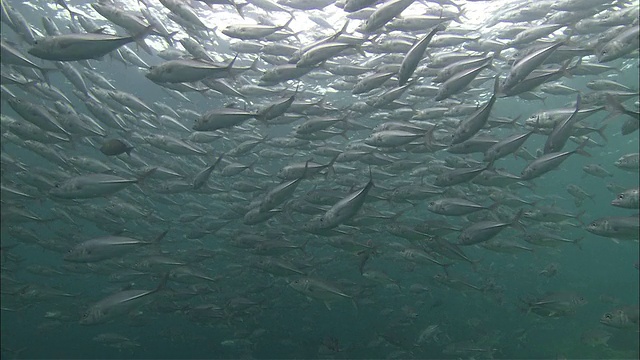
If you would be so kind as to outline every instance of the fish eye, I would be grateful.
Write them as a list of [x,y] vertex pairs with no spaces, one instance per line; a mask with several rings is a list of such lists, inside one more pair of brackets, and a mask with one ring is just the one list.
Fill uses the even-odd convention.
[[624,199],[624,194],[619,194],[618,197],[618,199]]
[[594,221],[593,224],[592,222],[590,226],[592,227],[596,227],[597,225],[596,221],[595,223]]
[[609,319],[613,318],[612,317],[612,316],[610,313],[606,313],[604,316],[604,318]]

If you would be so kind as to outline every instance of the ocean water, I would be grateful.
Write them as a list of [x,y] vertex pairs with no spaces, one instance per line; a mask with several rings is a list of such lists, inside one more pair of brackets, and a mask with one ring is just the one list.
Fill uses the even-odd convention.
[[[70,81],[61,72],[50,72],[49,81],[66,95],[76,111],[93,117],[105,130],[106,138],[122,138],[134,146],[131,156],[108,157],[99,150],[104,137],[73,137],[73,141],[46,145],[67,157],[65,166],[45,159],[7,135],[13,132],[2,118],[2,185],[29,194],[21,197],[2,189],[2,312],[0,333],[3,359],[293,359],[339,358],[346,359],[637,359],[640,355],[638,336],[638,240],[594,235],[585,228],[595,219],[637,215],[639,211],[609,205],[620,191],[607,189],[614,183],[624,189],[638,188],[638,173],[614,166],[622,155],[638,152],[638,131],[623,136],[620,130],[628,115],[609,116],[610,105],[580,123],[597,129],[608,123],[601,136],[593,132],[586,136],[597,144],[584,147],[591,157],[572,155],[555,170],[517,186],[493,188],[466,183],[445,188],[445,193],[425,199],[395,200],[391,194],[398,186],[433,184],[438,162],[455,156],[445,151],[419,152],[410,147],[380,148],[376,153],[434,166],[423,178],[362,161],[339,164],[317,176],[302,180],[291,199],[304,199],[310,191],[337,192],[339,197],[321,206],[321,214],[344,197],[364,187],[372,170],[374,185],[357,215],[382,216],[353,227],[342,223],[333,237],[304,231],[313,217],[281,204],[273,218],[255,225],[244,224],[242,216],[282,180],[275,175],[286,165],[311,160],[326,165],[331,159],[312,152],[325,144],[343,151],[369,137],[377,124],[407,119],[386,108],[360,113],[349,108],[366,97],[331,89],[328,84],[343,77],[320,70],[273,87],[281,90],[271,97],[235,97],[209,92],[187,92],[181,100],[144,76],[150,70],[121,62],[109,54],[101,60],[89,60],[90,66],[120,90],[134,95],[161,114],[155,103],[163,103],[177,111],[190,108],[200,114],[230,105],[253,111],[288,95],[301,83],[296,100],[323,100],[322,115],[346,118],[369,128],[349,129],[341,136],[295,148],[280,148],[270,139],[292,136],[292,127],[305,121],[305,117],[285,125],[253,120],[217,132],[222,137],[202,146],[208,155],[176,155],[151,145],[145,137],[156,133],[186,140],[191,132],[170,127],[153,115],[107,103],[113,113],[132,115],[124,130],[111,129],[89,112]],[[500,205],[494,215],[506,222],[519,212],[554,205],[578,217],[542,227],[541,223],[522,216],[519,227],[508,227],[490,241],[512,242],[528,249],[504,253],[477,246],[460,246],[472,264],[437,254],[422,240],[409,241],[390,232],[392,225],[414,227],[428,220],[444,220],[458,228],[469,226],[482,211],[465,217],[437,215],[426,208],[431,199],[465,196],[486,206],[493,204],[490,194],[503,190],[530,203]],[[57,200],[46,187],[25,182],[24,176],[43,174],[55,183],[90,172],[70,163],[71,156],[81,156],[107,163],[116,175],[131,179],[142,165],[161,166],[179,172],[181,179],[152,174],[148,179],[110,195],[78,200]],[[200,31],[198,38],[215,60],[227,64],[235,55],[230,38],[220,33],[227,25],[271,20],[279,26],[290,16],[246,5],[244,21],[230,5],[206,6],[194,0],[190,5],[212,31]],[[508,97],[497,98],[490,117],[519,118],[517,126],[485,129],[481,133],[499,139],[531,130],[523,122],[536,112],[574,106],[576,95],[552,95],[536,91],[545,101]],[[143,246],[105,260],[76,263],[65,261],[65,254],[81,242],[113,233],[148,241],[168,229],[167,235],[156,245]],[[347,14],[334,4],[319,10],[295,10],[291,27],[301,40],[262,40],[299,46],[339,30]],[[468,9],[466,17],[447,29],[494,40],[497,29],[519,26],[508,21],[489,26],[499,9],[515,9],[527,2],[454,2]],[[494,76],[505,77],[510,70],[506,58],[514,49],[506,49],[493,68],[480,73],[488,79],[444,102],[402,95],[403,108],[414,110],[465,103],[485,104],[491,96]],[[614,69],[603,74],[565,76],[558,81],[588,97],[590,81],[608,79],[639,91],[638,50],[605,64]],[[81,324],[83,314],[101,299],[125,289],[155,289],[167,277],[166,285],[120,315],[94,325]],[[225,158],[203,189],[164,195],[161,190],[166,181],[183,179],[189,184],[196,173],[245,140],[267,138],[245,155]],[[63,33],[68,33],[69,13],[53,2],[6,2],[43,36],[42,17],[51,17]],[[148,4],[119,2],[119,7],[137,15],[142,7],[152,9],[180,39],[190,36],[167,16],[169,10],[154,0]],[[3,87],[20,99],[53,108],[55,103],[26,86],[3,82]],[[577,242],[548,247],[528,243],[525,236],[543,230]],[[330,288],[331,298],[327,303],[316,292],[300,293],[291,284],[297,279],[311,279]],[[159,37],[148,38],[154,54],[147,54],[133,44],[127,45],[150,66],[163,63],[157,52],[169,46]],[[258,69],[227,79],[234,87],[256,83],[263,72],[275,66],[260,59]],[[624,308],[632,323],[624,329],[606,326],[599,321],[606,312]],[[126,33],[97,14],[87,3],[68,1],[69,6],[119,34]],[[364,65],[377,55],[364,47],[334,59],[338,62]],[[531,161],[510,154],[493,165],[516,175]],[[419,249],[451,265],[444,267],[402,257],[405,249]],[[260,259],[277,259],[296,268],[284,276],[257,267]],[[2,20],[2,37],[26,54],[31,46]],[[440,128],[433,136],[444,143],[454,129],[442,118],[430,120]],[[533,134],[524,145],[532,155],[544,147],[547,135]],[[220,171],[228,160],[253,167],[227,178]],[[1,113],[20,122],[24,119],[7,104],[10,94],[3,89]],[[592,196],[577,204],[565,188],[573,183]],[[129,204],[145,213],[141,215],[106,211],[111,204]],[[612,174],[603,178],[585,174],[583,166],[596,163]],[[362,244],[355,249],[340,249],[329,243],[339,237]],[[145,264],[159,254],[180,264],[150,267]],[[572,36],[572,46],[585,46],[598,32]],[[263,188],[246,194],[232,188],[242,180]],[[438,5],[415,3],[403,16],[425,12]],[[433,56],[462,48],[429,49],[420,64],[428,64]],[[189,234],[228,219],[222,228],[199,237]],[[290,247],[262,251],[260,246],[285,239]],[[465,163],[482,165],[482,153],[463,155]],[[258,54],[242,54],[235,65],[249,66]],[[314,24],[309,17],[317,15],[329,21],[333,29]],[[622,103],[625,108],[638,112],[637,95]],[[607,338],[604,344],[584,339],[596,331]],[[277,158],[264,157],[264,148],[288,152]],[[178,121],[191,130],[195,120],[181,113]],[[457,230],[437,237],[456,244]],[[613,9],[637,8],[637,2],[619,2]],[[14,215],[17,208],[38,216],[38,220]],[[55,68],[54,62],[28,57],[45,68]],[[557,265],[557,274],[545,277],[543,270],[551,264]],[[426,328],[438,325],[434,335],[420,339]],[[348,32],[355,34],[361,20],[351,20]],[[238,240],[247,235],[263,237],[248,244]],[[357,178],[353,186],[342,185],[349,174]],[[418,78],[418,85],[431,85],[429,75]],[[598,63],[594,55],[585,55],[582,63]],[[528,25],[541,23],[546,15],[534,16]],[[3,74],[19,71],[3,62]],[[564,151],[574,150],[578,145],[569,139]],[[35,238],[15,235],[18,230],[29,231]],[[372,280],[367,274],[386,274],[385,278]],[[439,275],[452,281],[448,285],[436,280]],[[562,30],[545,39],[562,38]],[[83,63],[70,62],[78,70],[84,69]],[[142,273],[125,278],[132,269]],[[425,32],[404,32],[421,37]],[[382,37],[401,34],[385,32]],[[437,233],[423,233],[425,239]]]

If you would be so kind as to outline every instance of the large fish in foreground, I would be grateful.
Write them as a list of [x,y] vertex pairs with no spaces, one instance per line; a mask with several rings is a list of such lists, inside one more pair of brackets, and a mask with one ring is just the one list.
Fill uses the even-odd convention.
[[153,32],[153,27],[149,26],[142,32],[133,36],[126,37],[92,33],[69,34],[54,36],[50,36],[36,41],[34,45],[27,53],[42,59],[58,61],[74,61],[92,59],[98,59],[122,46],[132,42],[141,40]]

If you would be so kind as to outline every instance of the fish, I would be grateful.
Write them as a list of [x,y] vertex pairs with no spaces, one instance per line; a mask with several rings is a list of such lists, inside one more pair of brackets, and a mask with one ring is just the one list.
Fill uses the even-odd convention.
[[208,166],[197,174],[196,175],[193,180],[193,189],[199,189],[205,185],[209,178],[212,172],[218,164],[219,164],[223,157],[223,155],[222,155],[218,157],[218,158],[212,165]]
[[480,131],[486,124],[492,109],[497,99],[497,95],[499,80],[497,76],[494,83],[494,92],[488,102],[481,107],[458,126],[452,136],[451,142],[453,145],[458,144],[469,139]]
[[98,59],[127,44],[133,42],[141,41],[154,31],[153,26],[149,26],[134,36],[116,36],[96,33],[74,34],[66,34],[54,36],[49,36],[35,41],[33,47],[28,50],[29,54],[42,59],[56,61],[75,61],[93,59]]
[[615,199],[611,201],[611,205],[622,208],[637,209],[640,204],[639,196],[640,192],[640,188],[632,188],[624,191],[617,195]]
[[143,241],[128,237],[118,236],[113,236],[101,237],[87,240],[73,247],[64,257],[64,261],[83,263],[90,263],[113,258],[124,254],[140,246],[156,244],[164,238],[168,232],[168,229],[151,241]]
[[336,203],[323,214],[312,219],[304,225],[303,230],[310,232],[323,232],[336,227],[356,215],[356,214],[363,205],[370,190],[375,186],[370,172],[370,178],[368,182],[363,188],[348,195]]
[[427,206],[429,210],[435,213],[443,215],[447,215],[460,216],[465,215],[481,210],[488,210],[493,208],[492,206],[486,207],[471,201],[465,199],[457,198],[443,198],[445,199],[440,199],[429,202],[428,206]]
[[458,238],[458,245],[473,245],[487,241],[494,237],[507,227],[513,226],[517,229],[522,230],[523,228],[519,221],[524,212],[522,208],[515,217],[511,221],[507,222],[485,221],[474,223],[463,229]]
[[571,151],[549,153],[541,156],[527,165],[522,171],[520,177],[521,180],[530,180],[538,177],[556,168],[571,155],[577,153],[589,157],[592,155],[581,149],[587,144],[584,141],[579,147]]
[[150,67],[149,72],[145,74],[148,79],[157,83],[179,83],[192,82],[214,78],[227,77],[231,75],[232,67],[237,57],[237,55],[226,65],[222,66],[198,60],[183,59],[171,60],[164,62],[159,65]]
[[257,116],[257,113],[231,108],[224,108],[220,109],[215,109],[207,112],[195,120],[193,130],[200,131],[214,131],[220,129],[232,127],[240,124],[245,121]]
[[444,31],[447,28],[443,25],[439,24],[423,37],[414,43],[405,56],[402,62],[398,75],[398,85],[401,86],[405,85],[414,72],[423,56],[426,49],[433,36],[438,32]]
[[[288,285],[295,290],[310,298],[320,300],[324,302],[327,309],[331,310],[331,306],[330,303],[339,300],[346,299],[353,300],[353,297],[345,293],[333,285],[322,280],[306,277],[290,280]],[[357,308],[354,300],[353,305]]]
[[56,184],[53,188],[49,190],[49,196],[62,199],[85,199],[106,196],[118,192],[131,185],[138,183],[155,171],[155,168],[153,168],[138,178],[126,178],[115,175],[107,174],[92,174],[75,176]]
[[363,33],[370,33],[374,32],[382,27],[395,17],[401,13],[412,4],[415,0],[394,0],[386,3],[374,11],[366,20],[362,29]]
[[638,172],[640,168],[640,153],[630,153],[622,156],[617,160],[614,163],[615,166],[625,171]]
[[624,306],[614,309],[603,314],[600,319],[600,323],[606,326],[621,329],[626,329],[637,330],[639,325],[639,312],[637,304],[636,306]]
[[539,66],[555,51],[561,46],[564,45],[564,41],[560,41],[534,51],[524,57],[511,67],[508,75],[500,85],[500,89],[501,93],[505,93],[509,89],[514,87],[523,80],[534,70]]
[[638,40],[640,29],[639,25],[632,25],[632,26],[623,31],[600,48],[597,53],[597,58],[599,63],[609,62],[619,58],[637,49],[640,45],[640,41]]
[[103,142],[99,150],[104,154],[108,156],[116,156],[125,153],[129,156],[131,156],[131,151],[135,148],[120,139],[110,139]]
[[280,26],[260,25],[230,25],[223,29],[222,33],[227,36],[243,40],[249,40],[253,39],[258,40],[262,39],[280,30],[288,28],[294,17],[292,16],[286,23]]
[[159,292],[165,288],[169,275],[165,275],[158,286],[154,289],[148,290],[126,290],[115,293],[93,304],[83,313],[79,322],[80,325],[93,325],[102,324],[113,320],[125,315],[134,309],[142,305],[148,301],[148,297]]
[[557,123],[552,132],[548,136],[544,146],[543,153],[546,154],[561,151],[564,146],[569,138],[574,125],[578,119],[577,115],[581,105],[581,97],[579,93],[576,102],[576,108],[574,112],[565,120],[561,122]]
[[[64,338],[146,358],[155,347],[148,336],[137,338],[124,328],[161,329],[153,334],[182,352],[180,337],[190,338],[188,354],[207,358],[203,327],[214,329],[227,357],[278,357],[278,351],[258,345],[277,335],[279,352],[298,357],[363,357],[413,358],[442,357],[479,358],[576,357],[578,347],[594,357],[632,357],[638,301],[628,283],[613,281],[637,275],[638,207],[638,92],[637,1],[565,0],[548,1],[266,0],[143,1],[117,2],[0,2],[1,38],[1,142],[2,304],[4,329],[32,328],[61,346],[47,347],[49,357],[78,356]],[[2,357],[36,356],[37,349],[18,350],[17,332],[3,332]],[[56,48],[51,60],[29,53],[54,40],[65,41],[74,49]],[[553,335],[574,331],[558,347],[531,332],[537,329]],[[348,332],[317,333],[335,319],[338,314]],[[604,307],[584,306],[593,292],[610,298]],[[74,327],[93,324],[110,330],[71,333]],[[568,321],[582,326],[564,329]]]
[[597,219],[586,225],[586,230],[597,235],[610,238],[617,242],[618,239],[631,240],[638,240],[640,227],[640,218],[637,216],[610,216]]
[[534,299],[526,301],[527,307],[527,312],[532,312],[540,316],[547,317],[560,317],[569,315],[575,313],[577,309],[587,304],[588,302],[584,297],[574,292],[568,291],[562,291],[558,292],[550,292],[546,293],[541,296]]

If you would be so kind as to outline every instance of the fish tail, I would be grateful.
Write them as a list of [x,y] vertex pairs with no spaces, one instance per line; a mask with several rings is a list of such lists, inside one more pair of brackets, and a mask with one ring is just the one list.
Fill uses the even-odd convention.
[[243,12],[243,8],[250,3],[248,2],[246,2],[239,4],[237,2],[233,1],[232,3],[234,7],[240,16],[244,19],[245,19],[245,16]]
[[569,78],[573,78],[573,76],[572,71],[576,69],[581,62],[581,58],[579,58],[579,59],[574,66],[570,67],[569,66],[572,60],[573,59],[570,59],[564,62],[559,70],[559,73],[563,76]]
[[73,23],[74,22],[76,21],[76,17],[80,15],[80,16],[83,15],[79,13],[71,10],[69,9],[66,10],[69,12],[70,17]]
[[612,95],[608,94],[606,96],[606,102],[605,109],[611,113],[605,117],[604,120],[606,122],[611,118],[617,115],[624,114],[634,117],[637,115],[628,110],[616,99]]
[[588,157],[592,157],[592,155],[584,150],[583,150],[584,148],[587,144],[590,139],[587,137],[574,151],[575,152],[583,156]]
[[136,44],[146,52],[150,54],[152,54],[151,50],[148,45],[144,42],[144,39],[151,34],[156,32],[156,31],[153,25],[150,25],[138,33],[132,36],[132,41],[136,42]]
[[166,288],[166,286],[169,276],[170,273],[169,272],[165,272],[160,282],[157,287],[153,290],[154,294],[156,292],[158,292]]
[[608,143],[608,139],[605,134],[604,131],[606,128],[608,124],[604,124],[603,126],[596,130],[596,131],[601,138],[607,143]]
[[174,45],[174,41],[173,37],[177,34],[179,33],[179,31],[175,31],[165,35],[161,35],[169,45],[169,46],[173,47]]
[[60,69],[54,68],[40,68],[37,70],[39,70],[45,81],[49,86],[51,85],[50,82],[49,73],[53,71],[57,71]]
[[293,13],[289,20],[280,28],[285,29],[286,29],[292,32],[294,31],[289,27],[289,26],[294,19]]
[[334,166],[335,163],[340,154],[338,154],[332,158],[330,162],[326,165],[326,168],[329,169],[329,172],[334,175],[335,175],[336,172]]
[[524,209],[521,208],[518,212],[514,218],[510,223],[513,226],[517,229],[521,231],[526,233],[526,229],[525,229],[520,221],[520,219],[522,216],[524,212]]
[[349,19],[347,19],[345,23],[341,29],[332,37],[333,39],[331,40],[334,40],[338,38],[338,37],[346,32],[349,23]]
[[137,182],[140,183],[141,183],[154,173],[157,169],[157,167],[152,167],[152,168],[146,171],[138,177],[137,178]]

